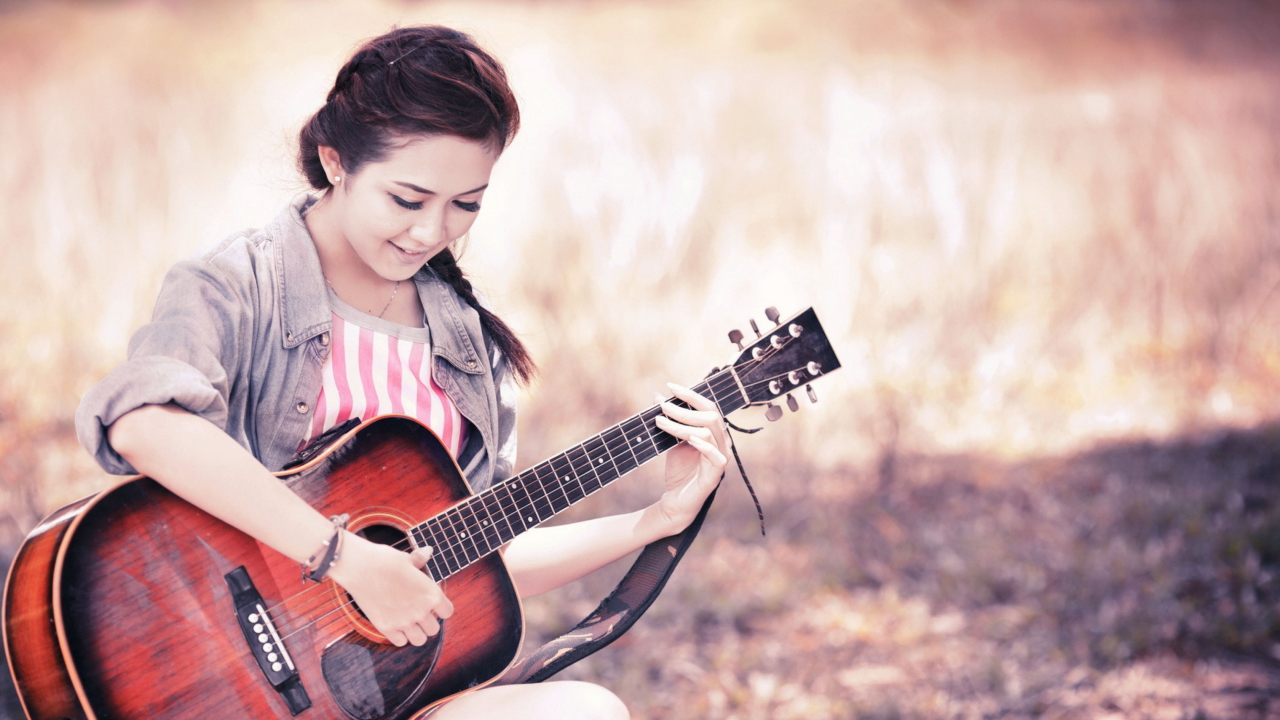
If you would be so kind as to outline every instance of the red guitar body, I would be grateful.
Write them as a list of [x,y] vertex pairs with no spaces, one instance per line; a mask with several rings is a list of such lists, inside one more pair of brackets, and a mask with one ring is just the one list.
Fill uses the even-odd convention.
[[[303,583],[297,564],[177,497],[149,478],[134,478],[54,513],[32,532],[14,560],[5,592],[5,647],[22,702],[31,720],[88,719],[291,718],[285,698],[268,680],[239,623],[226,575],[243,566],[272,616],[310,704],[297,716],[319,720],[389,720],[413,717],[455,695],[490,682],[507,668],[518,652],[523,636],[523,617],[517,593],[498,553],[493,553],[444,581],[444,589],[457,610],[434,641],[422,648],[397,648],[384,640],[333,582]],[[279,474],[280,479],[326,516],[349,512],[351,529],[383,542],[403,541],[403,531],[472,494],[461,473],[433,433],[413,420],[393,416],[364,423],[305,465]]]

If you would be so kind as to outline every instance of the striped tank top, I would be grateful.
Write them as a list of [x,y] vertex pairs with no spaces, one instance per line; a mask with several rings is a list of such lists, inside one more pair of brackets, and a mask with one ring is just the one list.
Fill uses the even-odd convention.
[[390,322],[355,309],[344,302],[330,289],[329,296],[333,323],[329,356],[323,367],[321,388],[309,430],[300,447],[326,431],[352,418],[367,420],[380,415],[401,414],[415,418],[435,432],[452,456],[457,457],[466,439],[467,423],[451,400],[431,377],[430,327],[413,328]]

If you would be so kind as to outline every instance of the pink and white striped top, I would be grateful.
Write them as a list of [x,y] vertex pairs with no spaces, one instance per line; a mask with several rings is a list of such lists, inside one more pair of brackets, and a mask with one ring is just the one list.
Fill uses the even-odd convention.
[[381,415],[402,414],[415,418],[435,432],[452,456],[457,457],[466,438],[467,423],[454,404],[431,377],[430,328],[411,328],[380,319],[352,308],[330,291],[329,295],[332,309],[331,352],[323,367],[321,388],[310,427],[302,446],[329,429],[353,418],[365,420]]

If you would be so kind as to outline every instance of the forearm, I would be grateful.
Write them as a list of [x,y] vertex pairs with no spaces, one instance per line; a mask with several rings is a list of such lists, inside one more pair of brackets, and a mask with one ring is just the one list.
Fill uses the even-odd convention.
[[570,524],[534,529],[519,536],[506,547],[504,557],[520,595],[524,598],[543,593],[580,578],[654,541],[678,532],[657,510],[654,505],[643,510],[625,514],[598,518]]
[[157,481],[182,498],[300,563],[309,559],[333,533],[332,524],[271,474],[246,450],[213,424],[176,406],[149,405],[139,408],[121,417],[107,430],[112,446],[141,473]]

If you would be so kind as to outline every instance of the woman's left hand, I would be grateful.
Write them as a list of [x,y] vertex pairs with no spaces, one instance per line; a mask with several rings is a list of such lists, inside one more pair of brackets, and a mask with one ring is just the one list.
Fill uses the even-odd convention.
[[655,418],[658,428],[684,441],[668,452],[665,469],[666,490],[653,508],[664,523],[669,523],[670,534],[678,533],[688,526],[696,516],[708,495],[717,487],[727,462],[727,442],[723,419],[716,405],[710,400],[684,387],[668,383],[675,397],[687,403],[691,408],[682,408],[670,402],[663,402],[660,406],[665,415]]

